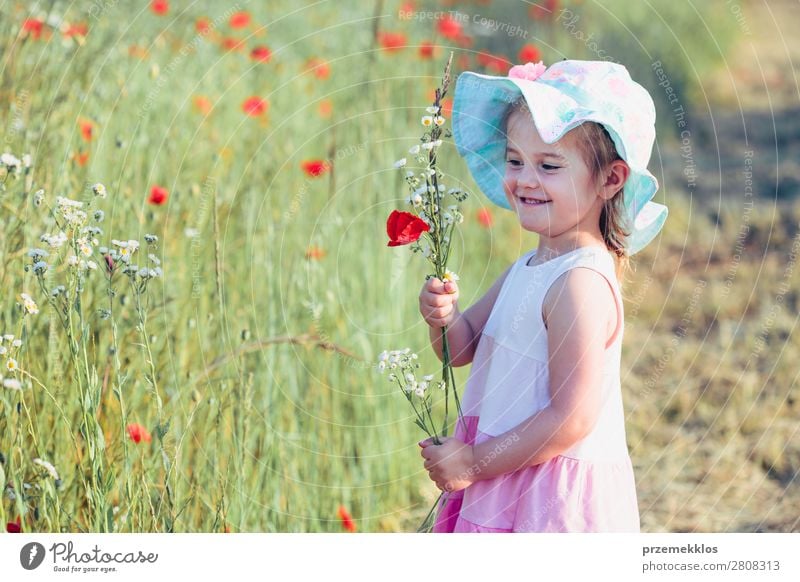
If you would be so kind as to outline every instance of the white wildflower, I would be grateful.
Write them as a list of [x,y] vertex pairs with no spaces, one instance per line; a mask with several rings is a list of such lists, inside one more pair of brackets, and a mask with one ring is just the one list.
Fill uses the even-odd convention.
[[428,127],[432,125],[433,123],[433,117],[431,116],[423,116],[421,120],[422,125]]
[[3,380],[3,387],[12,390],[16,390],[18,391],[22,389],[22,384],[18,379],[12,378],[7,378]]
[[455,273],[448,269],[447,268],[443,277],[443,282],[452,281],[454,282],[459,280],[459,276]]
[[430,106],[426,108],[426,112],[430,113],[431,114],[437,114],[439,111],[439,107],[437,106]]
[[59,480],[59,476],[54,466],[50,463],[39,458],[34,458],[33,463],[45,469],[50,476],[55,480]]
[[440,126],[444,124],[446,120],[445,119],[443,116],[439,116],[437,115],[434,119],[434,123],[438,126]]
[[20,297],[22,300],[25,313],[32,314],[36,314],[39,312],[39,308],[31,296],[26,293],[21,293]]
[[101,198],[106,198],[107,194],[107,190],[105,186],[101,183],[97,183],[92,186],[92,189],[95,195]]
[[15,372],[19,369],[17,361],[13,358],[8,358],[6,361],[6,369],[11,372]]
[[17,170],[21,164],[21,161],[10,153],[3,153],[0,157],[0,162],[6,167],[9,172],[13,172]]
[[394,167],[395,169],[399,169],[406,166],[407,162],[406,158],[401,158],[403,159],[398,160],[394,163]]
[[17,348],[21,347],[22,343],[22,340],[18,339],[14,339],[12,342],[12,346],[15,348]]
[[23,154],[22,158],[22,162],[23,166],[27,169],[31,167],[32,163],[32,159],[31,155],[26,153],[27,154]]
[[418,155],[420,151],[420,145],[416,144],[418,145],[415,145],[411,148],[409,149],[409,153],[413,155]]

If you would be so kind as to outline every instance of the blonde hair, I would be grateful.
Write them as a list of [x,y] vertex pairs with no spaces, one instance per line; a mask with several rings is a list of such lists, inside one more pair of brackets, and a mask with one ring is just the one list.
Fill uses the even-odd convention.
[[[580,134],[574,133],[574,142],[588,167],[592,178],[599,187],[604,183],[607,169],[613,161],[622,160],[608,132],[600,123],[587,121],[567,133],[568,136],[581,129]],[[599,224],[600,230],[607,248],[615,258],[617,276],[621,279],[630,268],[630,258],[626,250],[624,242],[631,232],[626,229],[626,220],[623,191],[623,186],[612,198],[605,201],[601,213]],[[502,126],[507,127],[508,119],[514,111],[523,112],[532,117],[530,111],[524,98],[520,98],[507,110]]]

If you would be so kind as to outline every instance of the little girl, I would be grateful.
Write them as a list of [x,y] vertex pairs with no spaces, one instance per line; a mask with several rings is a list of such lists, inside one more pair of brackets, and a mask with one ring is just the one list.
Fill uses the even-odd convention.
[[445,494],[439,508],[434,532],[638,532],[640,527],[633,469],[627,449],[620,381],[623,307],[618,276],[629,257],[654,239],[666,219],[667,207],[650,202],[659,185],[647,168],[655,136],[653,102],[646,90],[632,80],[624,66],[606,62],[564,60],[548,68],[541,63],[512,67],[506,78],[466,72],[458,78],[453,111],[453,128],[456,144],[480,188],[492,202],[516,212],[522,228],[539,234],[539,246],[512,264],[481,299],[463,313],[457,308],[458,288],[453,281],[428,280],[420,294],[420,311],[429,325],[432,345],[441,359],[440,328],[447,325],[454,366],[473,363],[462,401],[463,419],[458,420],[455,435],[436,446],[429,439],[420,443],[426,471]]

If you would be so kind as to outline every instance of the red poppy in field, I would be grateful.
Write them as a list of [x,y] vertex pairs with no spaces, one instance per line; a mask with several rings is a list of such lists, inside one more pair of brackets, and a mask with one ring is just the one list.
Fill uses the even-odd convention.
[[424,59],[429,59],[433,58],[434,54],[434,50],[435,48],[434,44],[428,41],[425,41],[420,44],[419,53],[420,57]]
[[137,444],[143,441],[148,442],[148,443],[152,441],[152,437],[145,427],[137,423],[132,423],[127,426],[127,431],[130,439]]
[[451,98],[446,98],[441,101],[441,108],[443,116],[448,117],[448,118],[452,116],[452,108],[453,104]]
[[72,155],[72,159],[78,166],[82,167],[86,165],[89,159],[89,152],[78,152]]
[[193,104],[196,110],[204,115],[208,115],[211,111],[213,106],[211,102],[207,97],[203,96],[195,96],[193,99]]
[[493,224],[493,217],[491,211],[487,208],[482,208],[477,211],[477,219],[480,225],[486,228],[491,228]]
[[319,260],[325,257],[326,253],[324,249],[316,245],[312,245],[307,248],[305,255],[306,259],[313,260]]
[[559,4],[558,0],[538,0],[542,4],[534,4],[529,9],[529,17],[535,20],[543,20],[552,18],[557,10],[558,10]]
[[265,46],[257,46],[252,49],[250,54],[250,58],[255,61],[262,62],[269,62],[271,58],[272,54],[269,48]]
[[249,116],[254,117],[262,115],[268,109],[268,103],[266,100],[256,96],[251,96],[242,103],[242,111]]
[[319,114],[322,118],[326,119],[331,117],[333,110],[333,102],[329,99],[324,99],[319,102],[318,109]]
[[525,44],[519,52],[518,57],[518,61],[522,63],[532,62],[536,62],[540,60],[540,52],[538,48],[534,45],[530,44]]
[[488,70],[497,74],[505,74],[508,70],[511,64],[505,57],[494,55],[487,53],[477,53],[477,62]]
[[34,19],[27,19],[23,22],[22,26],[22,30],[26,36],[30,36],[36,40],[40,39],[44,30],[44,21],[38,19],[32,18]]
[[324,60],[315,57],[307,60],[304,71],[312,71],[317,78],[322,79],[327,79],[330,74],[330,65]]
[[153,0],[150,6],[151,10],[156,14],[161,16],[166,15],[169,11],[169,4],[168,0]]
[[66,25],[62,31],[63,38],[70,38],[74,36],[86,37],[88,33],[88,26],[84,23],[78,23],[74,24],[70,24]]
[[240,11],[232,15],[229,20],[229,24],[231,28],[238,29],[247,27],[251,23],[251,18],[249,13],[245,11]]
[[6,529],[7,533],[22,533],[21,522],[20,516],[19,518],[18,516],[16,522],[8,522],[6,525]]
[[196,20],[195,27],[196,31],[200,34],[208,34],[211,29],[211,21],[206,17],[201,17]]
[[408,212],[394,210],[389,216],[387,222],[387,233],[390,240],[387,246],[391,247],[404,245],[412,243],[418,240],[423,233],[430,230],[429,225],[415,215]]
[[128,51],[129,55],[133,57],[137,57],[143,60],[148,57],[148,51],[144,48],[134,44],[129,47]]
[[383,49],[389,52],[395,52],[400,50],[406,46],[406,37],[403,33],[387,32],[380,32],[378,41]]
[[440,34],[446,38],[452,39],[456,39],[462,34],[462,26],[456,19],[449,15],[444,18],[439,20],[437,24],[437,29]]
[[167,200],[169,193],[167,189],[163,187],[158,185],[151,186],[151,191],[147,201],[151,204],[158,205],[163,205]]
[[338,509],[338,516],[342,523],[343,528],[350,532],[356,532],[356,526],[352,519],[352,517],[344,506],[340,505]]
[[92,133],[93,129],[93,125],[90,121],[86,120],[81,120],[79,123],[80,127],[81,135],[85,142],[90,142],[93,136]]
[[225,37],[222,41],[222,46],[225,50],[230,51],[237,51],[241,49],[245,45],[245,41],[234,37]]
[[313,160],[307,160],[302,162],[301,165],[302,170],[310,177],[318,177],[324,174],[330,167],[329,163],[324,160],[315,159]]

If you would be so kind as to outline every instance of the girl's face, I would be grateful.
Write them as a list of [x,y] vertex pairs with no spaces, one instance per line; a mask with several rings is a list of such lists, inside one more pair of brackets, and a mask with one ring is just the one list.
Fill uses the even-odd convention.
[[573,142],[574,137],[568,134],[554,144],[546,144],[540,136],[529,114],[516,109],[509,117],[507,127],[508,134],[504,183],[505,192],[512,209],[516,212],[523,228],[540,234],[540,245],[555,250],[571,250],[579,240],[584,241],[587,236],[602,240],[599,223],[604,200],[581,153]]

